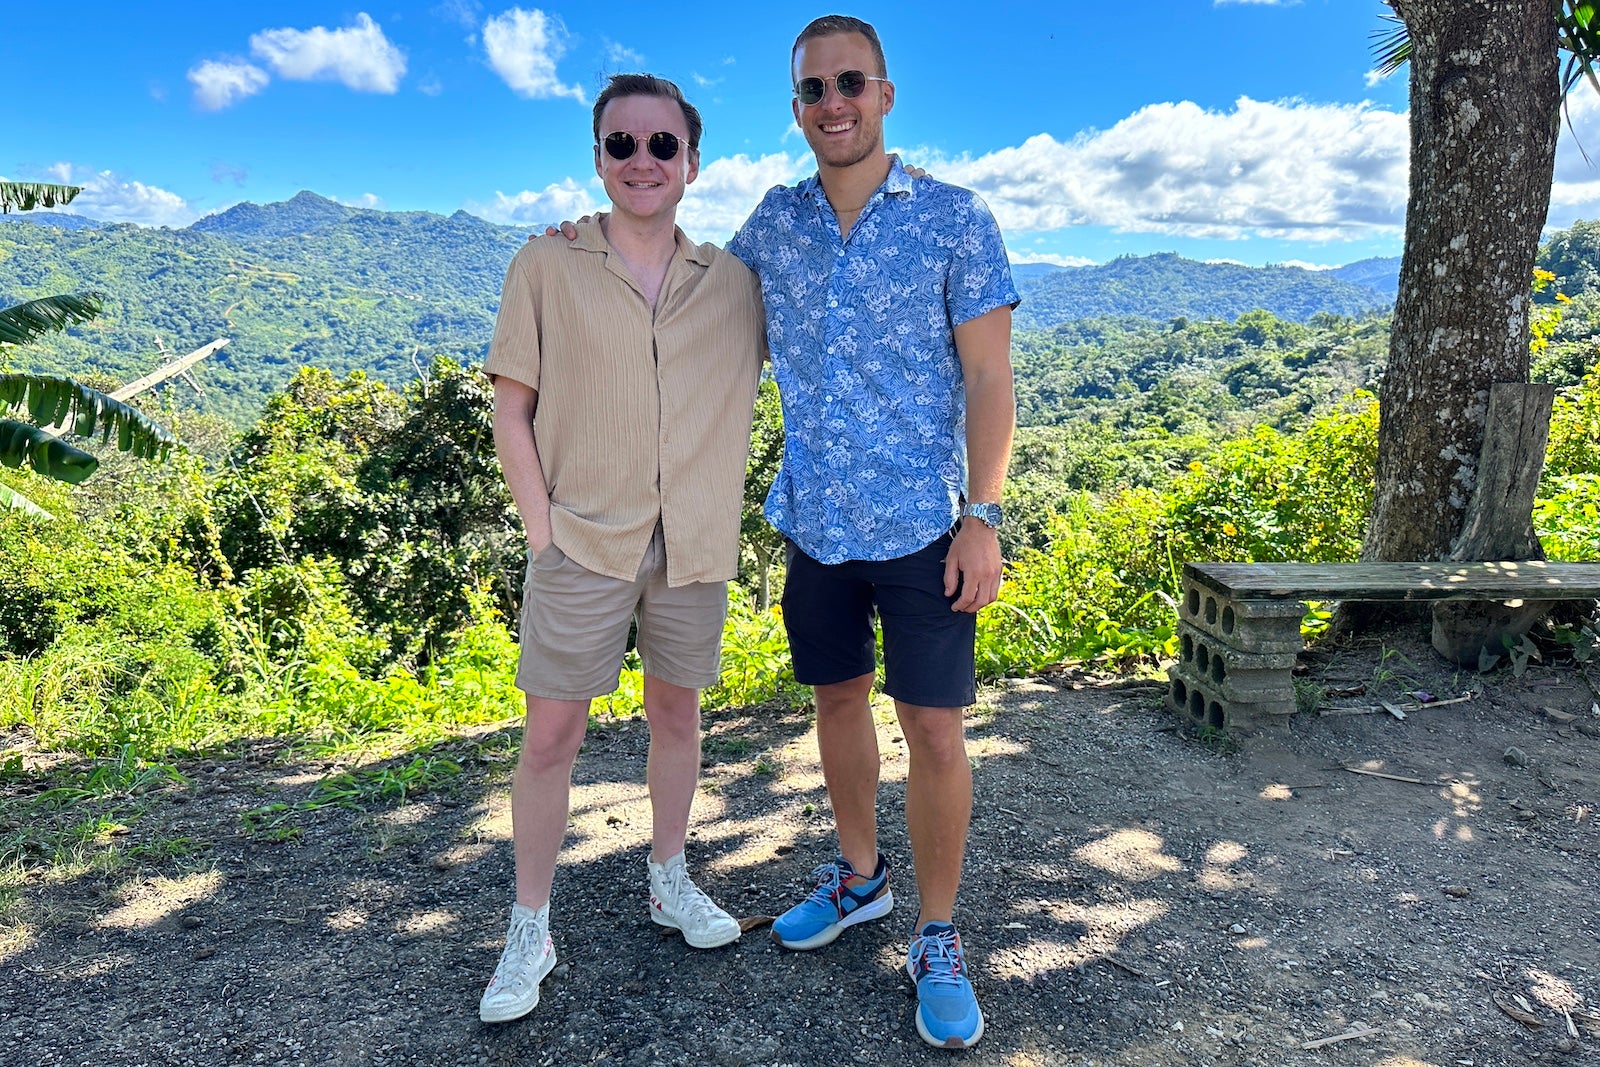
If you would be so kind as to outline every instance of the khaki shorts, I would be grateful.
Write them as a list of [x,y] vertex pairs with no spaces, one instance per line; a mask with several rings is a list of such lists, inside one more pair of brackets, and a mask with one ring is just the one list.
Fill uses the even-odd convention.
[[589,700],[616,690],[632,619],[638,618],[637,646],[647,675],[684,688],[703,689],[719,680],[720,645],[727,607],[727,582],[694,583],[674,588],[667,587],[664,541],[658,527],[632,583],[596,574],[574,562],[553,544],[530,560],[526,576],[520,635],[521,650],[516,685],[529,695],[562,700]]

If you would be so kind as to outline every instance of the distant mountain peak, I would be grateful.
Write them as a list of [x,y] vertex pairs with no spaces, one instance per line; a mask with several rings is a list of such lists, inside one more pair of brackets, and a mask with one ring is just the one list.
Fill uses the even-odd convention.
[[271,237],[310,233],[347,221],[356,211],[311,191],[304,189],[288,200],[262,205],[245,202],[199,220],[189,229],[207,233],[248,237]]

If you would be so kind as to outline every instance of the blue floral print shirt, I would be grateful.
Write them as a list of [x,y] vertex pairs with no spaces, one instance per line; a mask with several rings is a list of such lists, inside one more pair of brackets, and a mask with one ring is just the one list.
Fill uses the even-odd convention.
[[998,226],[984,202],[969,191],[927,178],[911,179],[893,156],[888,176],[861,212],[846,241],[818,177],[770,190],[728,248],[760,276],[772,363],[782,402],[786,437],[782,465],[764,506],[768,520],[807,554],[824,563],[899,558],[927,545],[953,527],[965,487],[965,388],[952,328],[1000,307],[1020,303]]

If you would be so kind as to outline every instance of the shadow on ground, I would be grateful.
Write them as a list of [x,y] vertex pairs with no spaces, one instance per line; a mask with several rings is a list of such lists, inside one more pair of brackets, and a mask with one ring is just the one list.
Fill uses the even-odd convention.
[[[1555,686],[1522,679],[1530,700],[1471,703],[1408,719],[1302,719],[1225,755],[1181,735],[1156,705],[1158,690],[1020,682],[992,693],[970,723],[977,801],[960,916],[989,1033],[963,1060],[983,1064],[1375,1064],[1391,1067],[1505,1063],[1593,1051],[1584,1013],[1600,996],[1596,808],[1600,739],[1556,732],[1526,709],[1586,697],[1554,671]],[[511,894],[508,784],[517,731],[484,731],[385,763],[396,774],[430,757],[461,766],[401,805],[367,796],[358,807],[299,808],[329,767],[274,758],[192,764],[112,846],[133,859],[109,873],[31,877],[9,911],[20,919],[0,948],[0,1061],[8,1064],[345,1063],[635,1064],[936,1063],[953,1055],[921,1046],[910,1023],[914,1000],[900,965],[916,902],[903,821],[905,756],[891,715],[882,716],[881,838],[897,865],[897,913],[813,954],[784,953],[759,929],[725,949],[698,953],[647,920],[644,868],[649,829],[643,722],[596,723],[575,775],[572,829],[556,882],[552,924],[561,964],[528,1019],[491,1028],[476,1021],[476,1000],[498,954]],[[707,714],[706,765],[689,854],[700,883],[736,915],[778,912],[809,889],[809,867],[831,856],[831,829],[808,716],[792,709],[757,708]],[[1495,1000],[1521,995],[1542,1028],[1517,1023]],[[1425,784],[1350,775],[1341,766],[1354,760]],[[1501,758],[1513,742],[1534,755],[1520,767]],[[1304,1048],[1370,1026],[1378,1033]]]

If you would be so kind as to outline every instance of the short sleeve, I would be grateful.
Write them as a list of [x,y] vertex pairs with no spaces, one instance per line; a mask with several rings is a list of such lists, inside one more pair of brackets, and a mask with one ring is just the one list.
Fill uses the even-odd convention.
[[1020,297],[1012,281],[1008,258],[997,222],[985,203],[975,195],[971,195],[965,213],[965,228],[956,241],[950,265],[947,287],[947,303],[951,324],[960,325],[1002,306],[1017,307],[1020,303]]
[[506,275],[494,331],[484,369],[491,377],[504,376],[539,390],[540,357],[539,302],[530,263],[531,246],[527,246],[514,257]]
[[751,270],[759,272],[759,263],[761,243],[759,233],[766,225],[766,219],[769,214],[774,195],[783,190],[781,185],[768,190],[756,208],[736,233],[727,247],[727,251],[743,261]]

